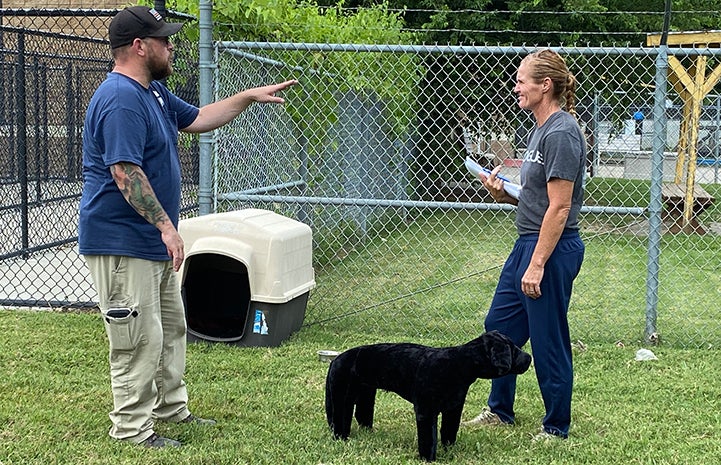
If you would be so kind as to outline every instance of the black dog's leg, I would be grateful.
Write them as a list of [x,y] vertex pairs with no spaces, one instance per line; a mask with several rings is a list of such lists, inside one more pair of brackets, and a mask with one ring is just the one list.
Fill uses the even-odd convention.
[[350,434],[353,416],[353,412],[356,396],[356,391],[353,386],[344,386],[341,390],[341,399],[335,403],[339,413],[335,416],[334,435],[336,439],[348,439]]
[[333,413],[334,409],[333,398],[333,391],[331,388],[331,384],[329,380],[330,379],[326,379],[325,394],[325,410],[326,414],[327,422],[330,428],[333,429]]
[[363,386],[358,386],[357,394],[356,398],[355,417],[360,426],[371,429],[373,427],[374,409],[376,389],[370,386],[365,385]]
[[418,441],[418,448],[420,457],[429,462],[435,461],[437,452],[437,429],[438,413],[422,412],[416,407],[416,417]]
[[446,446],[454,444],[456,441],[462,413],[463,405],[462,403],[460,406],[447,409],[441,412],[441,428],[440,435],[442,444]]
[[[355,392],[353,388],[349,373],[343,363],[332,363],[327,376],[326,383],[326,396],[325,403],[327,420],[335,439],[348,439],[351,427],[354,403],[355,403]],[[339,362],[343,362],[343,360],[335,360]]]

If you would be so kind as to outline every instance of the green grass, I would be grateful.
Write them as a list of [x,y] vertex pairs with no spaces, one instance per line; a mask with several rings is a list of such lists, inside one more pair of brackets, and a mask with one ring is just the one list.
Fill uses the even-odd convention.
[[[333,441],[325,423],[323,405],[326,364],[317,360],[318,349],[346,349],[365,337],[350,330],[338,334],[320,325],[307,326],[277,348],[243,348],[218,344],[190,344],[188,351],[187,379],[193,412],[218,419],[218,427],[158,425],[159,432],[179,439],[186,444],[178,450],[154,451],[115,441],[107,436],[111,403],[105,334],[98,314],[18,311],[0,311],[0,462],[4,464],[339,464],[420,464],[417,454],[412,406],[392,393],[379,393],[374,432],[353,430],[349,442]],[[469,464],[678,464],[721,463],[721,440],[718,426],[721,422],[721,385],[718,381],[719,352],[656,347],[657,361],[637,362],[632,359],[639,346],[598,343],[575,349],[575,380],[572,430],[570,440],[539,444],[530,443],[530,437],[538,430],[543,408],[533,372],[520,376],[516,402],[517,426],[508,428],[462,430],[456,445],[439,453],[438,463]],[[480,379],[471,388],[463,417],[475,416],[483,404],[490,382]]]
[[587,182],[585,187],[584,204],[589,205],[611,206],[634,207],[647,207],[650,199],[650,181],[646,180],[635,180],[616,178],[592,177]]
[[[587,181],[585,189],[584,204],[588,206],[602,206],[635,207],[648,208],[650,200],[650,180],[634,180],[615,178],[592,177]],[[721,184],[703,184],[702,187],[716,200],[696,218],[703,224],[708,224],[721,218]]]
[[[458,212],[451,215],[436,214],[419,216],[401,233],[380,237],[345,257],[341,265],[316,272],[316,287],[305,323],[323,322],[335,332],[366,341],[389,339],[425,339],[429,342],[444,342],[480,332],[500,271],[515,238],[512,219],[490,212]],[[622,341],[635,344],[643,339],[645,331],[648,239],[645,235],[629,233],[626,227],[589,228],[597,218],[588,214],[583,221],[582,236],[586,244],[585,260],[574,288],[569,317],[573,337],[595,343]],[[666,344],[683,348],[721,346],[719,307],[707,303],[719,301],[721,287],[721,235],[663,235],[661,246],[660,284],[657,290],[658,331]]]

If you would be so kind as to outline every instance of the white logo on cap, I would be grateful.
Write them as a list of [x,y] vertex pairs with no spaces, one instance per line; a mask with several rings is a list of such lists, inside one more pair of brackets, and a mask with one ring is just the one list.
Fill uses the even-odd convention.
[[153,8],[152,7],[149,11],[154,17],[156,20],[157,21],[162,21],[163,19],[161,15]]

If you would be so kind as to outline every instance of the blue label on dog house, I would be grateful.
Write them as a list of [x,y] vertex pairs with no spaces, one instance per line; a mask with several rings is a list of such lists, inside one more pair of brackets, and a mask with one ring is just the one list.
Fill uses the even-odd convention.
[[268,327],[265,315],[262,310],[255,310],[255,313],[253,329],[253,334],[268,335]]

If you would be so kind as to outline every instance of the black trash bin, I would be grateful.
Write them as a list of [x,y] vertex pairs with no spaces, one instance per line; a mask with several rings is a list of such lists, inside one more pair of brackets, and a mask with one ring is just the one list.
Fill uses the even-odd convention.
[[185,243],[186,258],[180,272],[188,329],[188,341],[223,342],[243,346],[277,346],[302,326],[310,290],[315,286],[312,264],[312,233],[307,225],[267,210],[247,209],[203,216],[180,221],[179,231]]

